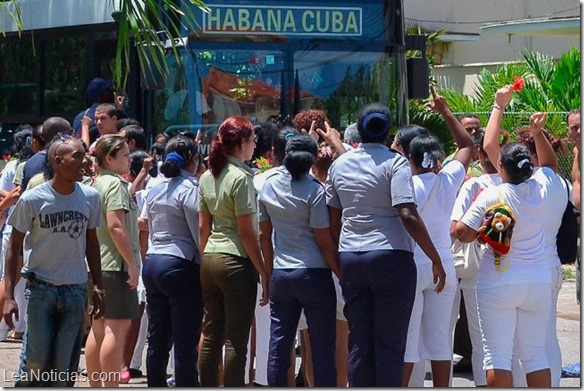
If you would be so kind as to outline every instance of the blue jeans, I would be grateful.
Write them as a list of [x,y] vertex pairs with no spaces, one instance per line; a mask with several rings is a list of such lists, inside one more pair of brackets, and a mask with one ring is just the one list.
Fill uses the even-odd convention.
[[199,386],[197,363],[198,358],[197,347],[202,327],[203,307],[200,278],[200,266],[194,262],[170,255],[148,254],[144,263],[142,275],[147,295],[147,309],[149,324],[147,357],[146,362],[148,383],[148,387],[167,387],[166,372],[171,347],[174,343],[174,374],[176,387],[194,387]]
[[380,250],[365,252],[340,252],[340,262],[343,279],[341,284],[345,301],[344,313],[348,321],[349,333],[349,351],[348,374],[350,387],[401,387],[405,348],[409,323],[414,302],[417,276],[416,267],[412,253],[399,250]]
[[293,345],[301,310],[305,311],[311,348],[315,387],[336,387],[335,349],[336,335],[336,294],[331,271],[327,268],[304,268],[300,269],[274,269],[270,286],[270,299],[271,319],[270,342],[268,360],[268,385],[272,387],[288,387],[288,369],[290,365],[290,355]]
[[19,378],[14,386],[45,386],[64,387],[73,383],[69,381],[78,377],[76,372],[81,348],[83,323],[86,304],[86,284],[62,285],[56,285],[39,280],[31,276],[27,276],[25,296],[27,303],[26,315],[28,320],[27,327],[23,339],[23,347],[20,357],[20,365],[18,371]]

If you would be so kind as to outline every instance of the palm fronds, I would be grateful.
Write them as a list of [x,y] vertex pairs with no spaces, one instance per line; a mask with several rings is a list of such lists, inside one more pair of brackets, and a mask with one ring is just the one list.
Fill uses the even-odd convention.
[[[194,12],[188,5],[182,8],[173,0],[147,0],[143,1],[129,0],[112,0],[112,2],[119,1],[120,7],[120,14],[118,36],[114,74],[115,84],[121,88],[125,86],[130,69],[130,55],[132,44],[136,47],[142,73],[155,72],[166,75],[166,61],[164,60],[165,44],[169,46],[177,62],[182,61],[177,48],[180,42],[174,38],[180,38],[184,31],[196,27],[196,22]],[[202,0],[188,0],[189,3],[205,11],[209,10]]]

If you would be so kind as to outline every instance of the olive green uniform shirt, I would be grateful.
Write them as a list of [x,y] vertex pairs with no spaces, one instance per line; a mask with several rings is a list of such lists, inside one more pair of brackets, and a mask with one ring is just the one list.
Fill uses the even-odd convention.
[[[216,179],[208,169],[201,177],[199,183],[199,203],[198,210],[208,212],[212,215],[213,219],[211,234],[204,249],[203,253],[226,253],[246,258],[247,254],[238,234],[237,225],[237,216],[249,214],[256,214],[257,210],[256,192],[253,183],[253,171],[237,158],[229,156],[227,165]],[[257,219],[253,217],[254,227],[257,233]]]
[[23,161],[19,163],[18,163],[16,168],[15,175],[13,182],[16,186],[20,186],[22,182],[24,174],[24,166],[26,162],[27,161]]
[[102,203],[102,217],[105,224],[101,224],[97,229],[97,235],[100,245],[102,271],[126,271],[127,269],[122,257],[112,239],[108,229],[106,216],[107,212],[119,210],[126,211],[124,220],[125,226],[137,266],[140,266],[140,249],[138,233],[138,212],[136,204],[130,195],[129,190],[128,182],[113,172],[101,168],[93,184],[100,194]]

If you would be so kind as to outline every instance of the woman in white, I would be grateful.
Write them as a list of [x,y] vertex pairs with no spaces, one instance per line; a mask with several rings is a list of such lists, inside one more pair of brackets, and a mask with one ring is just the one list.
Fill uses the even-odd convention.
[[[533,167],[529,151],[523,144],[511,143],[501,148],[498,168],[503,184],[485,189],[478,197],[464,216],[456,225],[455,233],[460,242],[470,242],[476,238],[487,208],[500,202],[505,202],[514,213],[515,223],[510,250],[506,255],[501,255],[500,265],[495,265],[495,254],[488,245],[485,251],[477,280],[476,294],[481,332],[483,337],[484,363],[488,386],[513,387],[511,367],[513,348],[515,342],[530,387],[551,387],[551,377],[545,348],[546,342],[546,331],[552,305],[552,272],[546,259],[545,228],[549,216],[562,213],[562,205],[554,204],[555,200],[548,196],[555,191],[559,183],[556,175],[557,159],[551,146],[542,131],[545,120],[545,113],[532,114],[530,130],[534,138],[541,168],[532,176]],[[484,145],[491,159],[493,158],[488,147],[498,140],[498,129],[488,126]],[[496,100],[495,109],[502,112],[504,107]],[[507,87],[509,94],[512,86]]]
[[453,159],[436,174],[435,169],[442,154],[440,143],[433,135],[418,135],[409,143],[409,158],[418,212],[424,221],[433,243],[439,253],[446,275],[452,277],[446,279],[444,290],[440,293],[435,292],[432,277],[432,262],[417,245],[413,251],[417,269],[417,278],[416,295],[409,324],[404,366],[403,385],[408,385],[414,363],[419,362],[422,358],[431,360],[433,386],[438,387],[448,387],[452,354],[452,339],[451,314],[457,288],[453,259],[450,250],[451,239],[449,234],[450,222],[450,214],[459,188],[464,180],[466,169],[472,159],[473,149],[473,141],[468,133],[448,108],[444,99],[431,88],[434,101],[431,107],[445,117],[458,147]]
[[[548,263],[552,274],[552,305],[548,322],[546,342],[546,352],[550,366],[552,387],[560,387],[562,360],[557,334],[557,302],[562,283],[563,275],[556,244],[556,237],[561,224],[562,212],[568,200],[568,196],[572,196],[572,190],[569,182],[561,178],[560,174],[556,173],[556,179],[554,183],[553,190],[548,193],[546,197],[551,200],[552,211],[545,213],[547,222],[544,228],[546,254],[544,258]],[[497,91],[495,99],[496,105],[491,114],[487,128],[491,136],[489,140],[485,140],[485,144],[492,159],[498,159],[500,151],[496,142],[502,119],[502,111],[498,107],[504,109],[511,99],[513,92],[511,86],[506,86]],[[517,132],[517,141],[525,145],[531,154],[531,162],[536,170],[540,165],[535,141],[528,129],[523,128]],[[515,387],[526,387],[525,371],[518,361],[518,352],[515,348],[512,370],[513,374],[513,383]],[[543,128],[542,132],[556,154],[563,144],[552,136]],[[561,211],[557,213],[557,205],[563,205]]]
[[[451,215],[451,236],[455,236],[455,225],[469,208],[472,203],[485,188],[501,184],[501,179],[496,169],[483,148],[485,130],[479,129],[472,135],[480,164],[486,174],[476,177],[472,177],[463,183],[457,197]],[[483,360],[482,339],[479,324],[475,293],[476,281],[478,273],[478,265],[474,265],[477,267],[468,269],[460,276],[457,269],[457,276],[459,280],[459,288],[465,298],[464,302],[472,348],[472,369],[475,386],[486,386],[486,375],[482,368]],[[476,241],[471,243],[462,243],[455,241],[461,252],[461,256],[467,257],[476,255],[481,257],[485,247]],[[453,311],[453,325],[456,321],[460,303],[457,304],[455,299],[455,311]]]

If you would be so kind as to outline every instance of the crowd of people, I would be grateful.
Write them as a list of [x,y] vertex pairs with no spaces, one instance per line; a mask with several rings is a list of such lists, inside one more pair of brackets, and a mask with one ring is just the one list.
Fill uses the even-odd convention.
[[[221,122],[207,158],[200,155],[200,134],[160,134],[148,152],[145,131],[136,119],[127,118],[112,94],[111,83],[100,78],[89,85],[94,104],[76,117],[73,128],[64,118],[52,117],[35,128],[24,124],[14,133],[14,156],[1,172],[2,267],[0,339],[24,337],[16,385],[73,386],[83,345],[90,386],[112,388],[142,375],[142,355],[147,342],[145,367],[148,386],[295,386],[296,343],[301,353],[300,384],[312,387],[423,387],[426,360],[430,360],[433,386],[448,387],[452,380],[453,336],[460,310],[470,333],[472,370],[475,386],[559,387],[562,364],[556,329],[556,305],[563,278],[555,240],[568,200],[580,209],[580,111],[567,113],[567,136],[575,144],[571,183],[558,173],[557,149],[567,147],[545,130],[546,114],[534,112],[525,128],[502,130],[501,119],[513,93],[511,85],[499,88],[485,129],[476,116],[455,117],[444,98],[430,86],[432,98],[427,107],[445,119],[457,149],[447,158],[440,140],[428,129],[415,125],[401,126],[391,138],[391,111],[381,103],[366,103],[341,136],[322,109],[299,112],[288,125],[254,124],[244,117],[230,117]],[[508,211],[509,227],[494,245],[485,238],[496,209],[499,215]],[[39,381],[38,371],[66,375]]]

